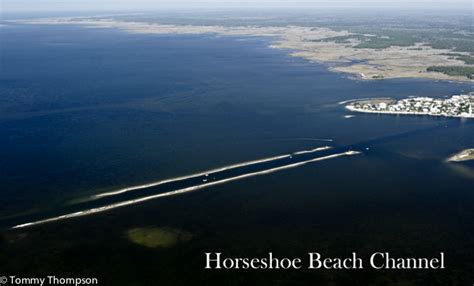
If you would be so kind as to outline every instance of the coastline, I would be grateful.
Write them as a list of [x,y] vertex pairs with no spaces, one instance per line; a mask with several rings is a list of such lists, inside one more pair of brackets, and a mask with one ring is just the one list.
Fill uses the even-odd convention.
[[414,115],[435,116],[461,118],[474,118],[473,106],[474,104],[474,91],[467,94],[454,95],[446,99],[439,99],[428,97],[413,97],[397,100],[390,98],[377,98],[349,101],[345,101],[345,103],[349,103],[344,107],[349,111],[365,113],[373,113],[399,115]]
[[461,162],[474,160],[474,148],[472,149],[467,149],[460,151],[462,152],[457,153],[446,159],[446,162]]
[[428,116],[444,117],[455,118],[463,118],[474,119],[474,115],[470,116],[454,115],[434,114],[432,114],[428,112],[418,112],[390,111],[383,111],[367,110],[353,107],[349,105],[345,107],[345,108],[350,111],[354,112],[365,113],[383,114],[394,115],[407,115]]
[[288,50],[290,56],[303,58],[311,62],[345,64],[340,66],[334,66],[328,69],[333,72],[351,74],[356,80],[375,80],[409,78],[414,78],[451,81],[463,83],[473,83],[473,80],[460,76],[451,76],[438,72],[427,72],[427,68],[432,65],[467,66],[464,62],[446,56],[453,50],[449,49],[435,49],[425,45],[427,43],[417,43],[408,47],[393,46],[383,49],[357,48],[358,41],[352,41],[348,44],[337,43],[333,41],[326,41],[330,38],[355,35],[347,30],[337,31],[324,27],[283,26],[279,27],[267,26],[210,26],[188,25],[165,25],[157,23],[149,23],[133,21],[119,21],[112,18],[82,17],[72,17],[70,18],[47,18],[9,21],[14,23],[41,25],[57,25],[66,24],[79,25],[91,28],[114,28],[123,30],[130,33],[145,34],[214,34],[224,36],[252,36],[273,38],[269,48]]

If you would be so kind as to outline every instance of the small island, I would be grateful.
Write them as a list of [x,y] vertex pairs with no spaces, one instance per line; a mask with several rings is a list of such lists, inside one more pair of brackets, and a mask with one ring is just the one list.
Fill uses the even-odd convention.
[[474,160],[474,149],[466,149],[450,157],[445,161],[450,162],[460,162],[465,161]]
[[349,103],[346,107],[349,111],[370,113],[393,114],[416,115],[423,115],[468,118],[474,118],[474,92],[467,95],[455,95],[450,98],[444,99],[438,99],[427,97],[411,97],[406,99],[398,100],[387,98],[380,98],[360,100]]

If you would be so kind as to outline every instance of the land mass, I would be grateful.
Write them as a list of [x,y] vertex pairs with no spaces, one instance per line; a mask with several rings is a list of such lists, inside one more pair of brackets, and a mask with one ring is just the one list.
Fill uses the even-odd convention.
[[445,161],[450,162],[460,162],[465,161],[474,160],[474,149],[466,149],[450,157]]
[[[391,32],[386,35],[377,35],[332,28],[325,26],[305,26],[285,25],[281,26],[257,25],[234,26],[229,25],[177,24],[167,24],[135,18],[105,17],[79,17],[34,19],[16,21],[25,24],[73,24],[96,28],[118,28],[133,33],[158,34],[212,34],[234,36],[257,36],[270,37],[273,41],[271,47],[289,50],[292,56],[301,57],[312,61],[330,63],[332,71],[348,73],[354,75],[359,79],[370,80],[389,78],[422,78],[474,82],[473,76],[474,70],[472,51],[460,44],[456,47],[440,43],[425,42],[423,37],[407,37],[401,32]],[[471,38],[470,34],[462,36],[465,41]]]
[[428,97],[415,97],[399,100],[398,101],[390,98],[379,98],[354,101],[345,106],[349,111],[369,113],[392,114],[415,115],[425,115],[451,117],[474,118],[474,93],[470,93],[469,95],[456,95],[446,99],[436,99]]

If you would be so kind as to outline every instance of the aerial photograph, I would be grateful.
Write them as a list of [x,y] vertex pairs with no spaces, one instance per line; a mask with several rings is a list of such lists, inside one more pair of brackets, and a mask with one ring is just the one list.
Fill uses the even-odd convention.
[[474,286],[474,0],[0,0],[0,285],[112,285],[145,286],[239,285]]

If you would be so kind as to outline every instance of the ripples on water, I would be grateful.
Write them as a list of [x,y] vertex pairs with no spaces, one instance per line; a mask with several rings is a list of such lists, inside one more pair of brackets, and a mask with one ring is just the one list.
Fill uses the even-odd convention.
[[[5,218],[51,212],[75,207],[74,200],[126,187],[228,165],[326,145],[342,148],[353,147],[362,142],[364,155],[331,160],[213,187],[211,192],[199,192],[149,202],[98,215],[4,233],[0,260],[9,262],[7,271],[35,274],[61,271],[70,274],[123,272],[121,279],[107,274],[107,282],[125,283],[154,273],[154,281],[187,284],[190,276],[195,283],[209,281],[209,275],[200,271],[203,251],[218,250],[234,255],[258,255],[270,251],[283,255],[297,256],[312,250],[338,256],[358,250],[363,255],[380,249],[402,255],[429,255],[445,250],[451,270],[434,276],[441,281],[450,281],[455,270],[469,278],[468,268],[472,263],[473,180],[468,176],[470,165],[451,165],[441,162],[451,154],[474,145],[474,126],[472,121],[439,118],[361,114],[349,120],[343,117],[348,114],[338,102],[356,98],[383,97],[403,98],[414,95],[440,97],[472,89],[472,85],[420,80],[391,80],[364,82],[347,79],[344,75],[329,72],[326,67],[290,57],[280,50],[267,49],[267,41],[253,38],[245,41],[224,37],[132,35],[118,31],[56,26],[49,27],[15,26],[2,29],[2,72],[1,77],[0,151],[1,215]],[[142,249],[124,236],[129,230],[151,225],[190,232],[193,238],[166,251]],[[285,281],[292,280],[293,274],[270,273],[258,276],[239,273],[245,281],[275,278]],[[298,273],[297,280],[326,281],[325,273]],[[42,263],[22,267],[32,254]],[[212,279],[216,281],[233,281],[230,273]],[[336,281],[345,282],[345,273],[331,273]],[[300,138],[331,138],[332,142],[305,140]],[[183,277],[181,269],[188,269],[194,275]],[[98,253],[105,258],[89,262]],[[375,282],[375,274],[362,272]],[[395,281],[402,276],[386,274]],[[142,193],[158,191],[149,189]]]

